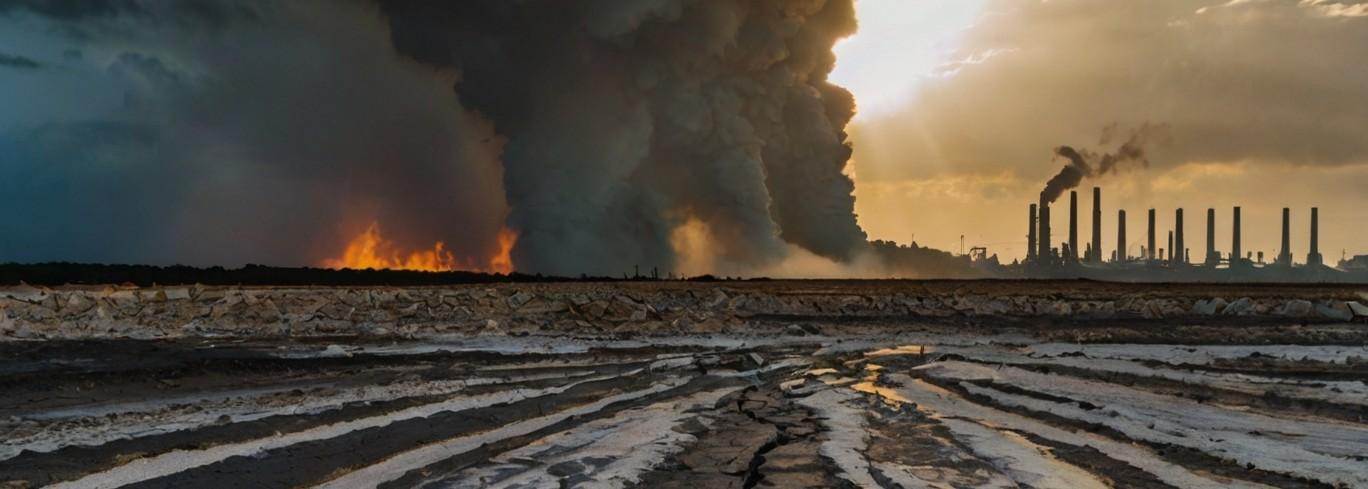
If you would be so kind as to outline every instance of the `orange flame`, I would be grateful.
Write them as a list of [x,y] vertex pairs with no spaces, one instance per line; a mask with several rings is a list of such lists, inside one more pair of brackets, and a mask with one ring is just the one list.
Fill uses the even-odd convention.
[[513,271],[511,251],[518,237],[516,232],[506,228],[502,229],[497,235],[499,250],[482,264],[472,259],[458,260],[453,253],[445,248],[444,242],[437,241],[431,249],[403,252],[396,243],[387,240],[381,235],[378,223],[372,223],[365,231],[351,240],[340,257],[323,260],[323,267],[338,269],[387,269],[437,272],[458,270],[507,274]]

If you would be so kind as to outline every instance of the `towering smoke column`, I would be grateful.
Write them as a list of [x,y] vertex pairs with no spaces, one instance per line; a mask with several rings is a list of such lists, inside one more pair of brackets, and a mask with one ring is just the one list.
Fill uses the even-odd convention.
[[519,270],[555,274],[615,274],[634,264],[670,268],[676,263],[671,235],[689,223],[702,223],[720,268],[762,265],[780,260],[793,244],[834,260],[848,260],[866,245],[866,237],[855,221],[852,182],[843,172],[851,153],[844,129],[855,111],[850,93],[826,81],[835,61],[831,48],[836,41],[856,31],[852,0],[608,0],[571,2],[556,0],[471,0],[459,2],[413,2],[382,0],[397,50],[419,61],[460,71],[455,90],[464,105],[488,117],[506,142],[503,154],[505,191],[510,209],[509,226],[521,234],[512,255]]

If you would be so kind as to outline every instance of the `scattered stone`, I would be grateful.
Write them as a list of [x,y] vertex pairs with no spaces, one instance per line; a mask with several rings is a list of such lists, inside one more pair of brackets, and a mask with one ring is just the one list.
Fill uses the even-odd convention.
[[1198,300],[1193,307],[1193,313],[1206,316],[1212,316],[1223,311],[1229,305],[1222,297],[1209,300]]
[[1368,317],[1368,306],[1364,305],[1361,303],[1355,301],[1346,303],[1346,304],[1356,317]]
[[1305,317],[1311,315],[1315,309],[1313,305],[1310,301],[1298,299],[1289,301],[1275,311],[1278,315],[1290,317]]
[[1229,316],[1244,316],[1252,314],[1255,308],[1255,304],[1253,300],[1248,297],[1243,297],[1228,304],[1221,312],[1222,315]]
[[1316,311],[1317,315],[1324,318],[1342,321],[1351,321],[1354,317],[1354,313],[1346,303],[1341,301],[1334,301],[1330,302],[1323,302],[1316,305]]

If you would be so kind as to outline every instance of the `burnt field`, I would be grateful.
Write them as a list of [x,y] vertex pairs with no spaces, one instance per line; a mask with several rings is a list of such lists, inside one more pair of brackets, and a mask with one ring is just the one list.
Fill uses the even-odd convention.
[[1368,286],[1129,285],[1080,282],[769,281],[765,282],[538,283],[421,287],[8,287],[0,293],[0,482],[6,487],[904,487],[1142,487],[1368,487],[1368,296]]

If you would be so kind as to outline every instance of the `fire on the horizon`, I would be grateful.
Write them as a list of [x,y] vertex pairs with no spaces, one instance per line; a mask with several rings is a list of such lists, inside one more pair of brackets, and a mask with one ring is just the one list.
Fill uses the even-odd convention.
[[505,227],[497,234],[498,248],[496,253],[482,260],[471,258],[462,259],[455,256],[442,241],[438,241],[429,249],[405,251],[398,244],[383,237],[378,222],[373,222],[360,234],[348,242],[340,257],[324,259],[322,265],[327,268],[338,269],[384,269],[438,272],[445,271],[465,271],[507,274],[513,271],[511,251],[519,235],[514,231]]

